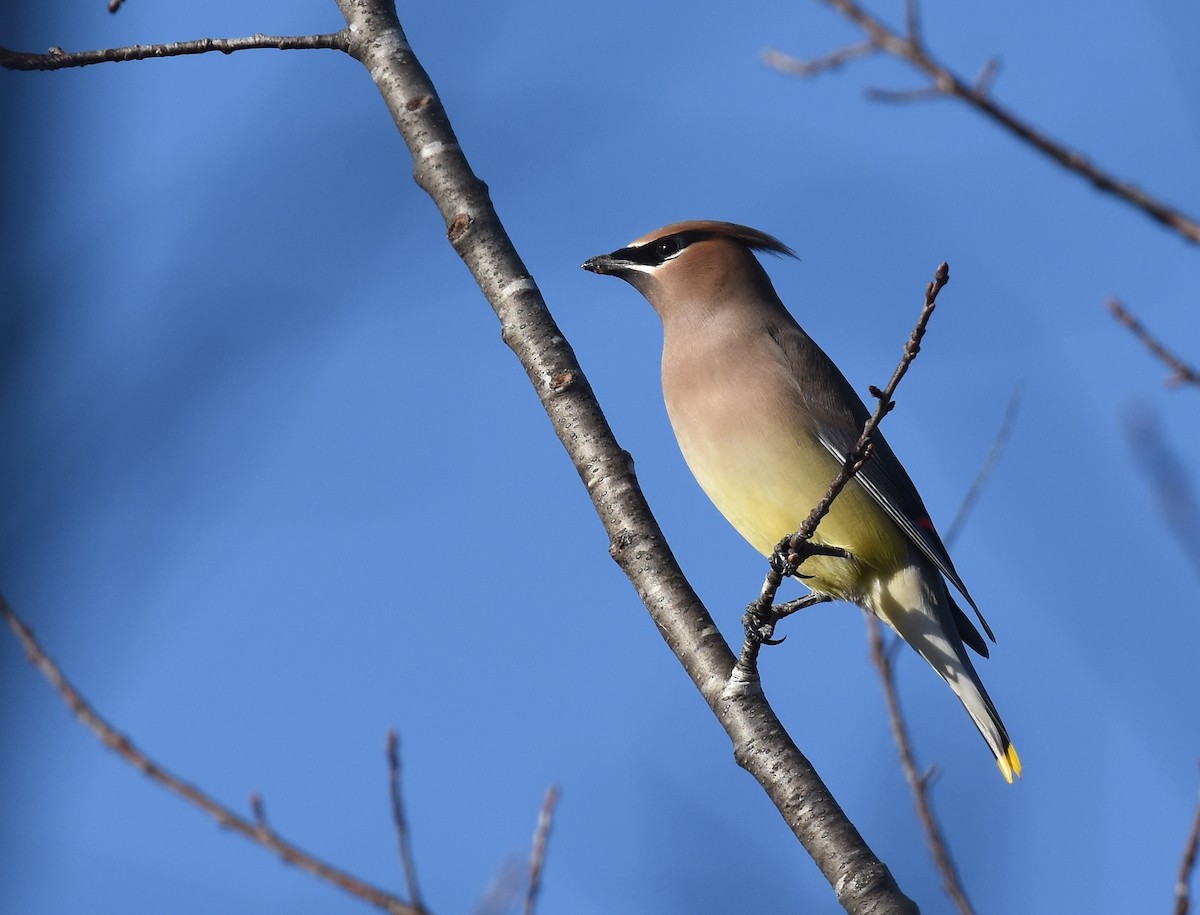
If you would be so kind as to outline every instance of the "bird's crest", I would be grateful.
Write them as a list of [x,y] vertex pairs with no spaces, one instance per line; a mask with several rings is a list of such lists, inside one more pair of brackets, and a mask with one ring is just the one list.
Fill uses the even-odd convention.
[[688,235],[692,241],[701,238],[726,238],[736,241],[752,250],[757,250],[790,257],[797,257],[790,248],[774,237],[753,228],[729,222],[710,220],[691,220],[668,225],[649,233],[629,243],[628,248],[640,247],[661,238],[673,235]]

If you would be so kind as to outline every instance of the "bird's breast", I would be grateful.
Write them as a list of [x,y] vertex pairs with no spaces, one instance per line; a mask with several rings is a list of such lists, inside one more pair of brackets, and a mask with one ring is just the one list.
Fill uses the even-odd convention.
[[[818,440],[794,378],[767,359],[728,361],[716,354],[693,367],[671,366],[664,352],[663,388],[668,414],[684,458],[697,481],[721,513],[761,554],[770,555],[781,538],[796,530],[822,498],[841,465]],[[850,599],[864,592],[872,566],[900,567],[908,553],[901,532],[862,487],[853,482],[837,497],[829,514],[821,522],[814,540],[848,550],[856,559],[813,557],[802,570],[815,590]]]

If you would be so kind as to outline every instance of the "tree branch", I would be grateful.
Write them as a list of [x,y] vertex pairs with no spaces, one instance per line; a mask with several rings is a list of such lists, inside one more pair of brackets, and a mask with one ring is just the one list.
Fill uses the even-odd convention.
[[[923,774],[919,773],[907,726],[901,708],[894,670],[892,651],[898,640],[886,645],[880,622],[873,614],[866,614],[871,659],[880,677],[894,741],[898,751],[902,772],[913,796],[918,818],[945,891],[962,915],[970,915],[973,911],[938,821],[933,811],[929,790],[933,775],[932,769]],[[991,475],[1011,435],[1021,398],[1020,386],[1013,391],[999,429],[944,538],[947,547],[952,546],[960,534],[973,507]]]
[[394,826],[397,834],[399,857],[411,904],[414,909],[422,912],[426,911],[417,880],[416,867],[411,847],[411,837],[408,827],[401,793],[400,776],[399,740],[397,732],[393,729],[388,732],[386,750],[389,775],[389,792]]
[[1122,324],[1153,354],[1173,372],[1167,379],[1167,385],[1195,384],[1200,386],[1200,372],[1185,362],[1159,342],[1125,306],[1117,298],[1110,298],[1107,303],[1108,308],[1115,318]]
[[23,645],[29,660],[51,683],[74,714],[102,743],[152,780],[209,814],[222,826],[238,833],[272,851],[285,863],[294,865],[393,915],[427,915],[419,906],[410,906],[397,897],[319,859],[278,835],[268,824],[262,799],[256,794],[251,796],[252,821],[239,815],[163,767],[107,722],[68,680],[40,646],[29,627],[24,624],[4,598],[0,595],[0,613]]
[[1022,388],[1018,384],[1012,392],[1001,423],[990,448],[966,493],[960,503],[957,511],[946,531],[943,541],[948,549],[958,539],[980,495],[987,484],[1012,433],[1022,398]]
[[559,797],[559,789],[552,784],[546,792],[540,812],[534,838],[529,871],[529,881],[524,903],[523,915],[535,915],[536,901],[541,889],[541,879],[545,862],[554,813]]
[[[914,2],[907,5],[907,35],[903,35],[885,24],[853,0],[822,0],[860,27],[867,37],[867,45],[904,61],[928,77],[931,85],[921,89],[897,92],[876,90],[869,91],[869,96],[877,100],[909,101],[940,97],[958,98],[1065,168],[1083,177],[1100,190],[1116,197],[1172,230],[1191,243],[1200,245],[1200,222],[1152,196],[1129,182],[1119,179],[1095,165],[1084,155],[1051,138],[993,100],[990,90],[996,67],[990,61],[973,84],[942,64],[928,52],[922,41]],[[832,67],[792,59],[782,52],[772,51],[767,54],[767,62],[783,72],[809,77]],[[825,56],[824,60],[846,55],[846,50]]]
[[846,458],[840,473],[832,482],[824,497],[812,511],[795,534],[786,540],[789,549],[794,552],[811,539],[821,519],[828,513],[833,501],[870,456],[872,436],[884,418],[895,406],[892,396],[918,353],[929,321],[936,307],[937,296],[949,281],[949,266],[944,262],[938,266],[934,280],[927,284],[923,309],[905,346],[901,358],[886,387],[881,391],[873,385],[868,389],[877,400],[877,407],[865,425],[854,448]]
[[1187,915],[1190,908],[1190,898],[1189,885],[1193,871],[1195,867],[1200,847],[1200,803],[1198,803],[1193,819],[1182,857],[1176,882],[1173,915]]
[[937,820],[933,812],[928,790],[934,773],[932,769],[923,774],[919,772],[900,705],[891,658],[883,636],[881,622],[872,614],[866,614],[871,661],[879,674],[883,686],[893,738],[899,754],[902,772],[912,792],[920,824],[925,834],[930,853],[941,877],[943,889],[962,915],[972,915],[973,911]]
[[350,27],[351,53],[368,68],[413,156],[415,181],[431,195],[443,217],[450,243],[466,264],[500,320],[503,340],[519,358],[541,402],[590,495],[610,539],[610,553],[634,585],[659,630],[730,737],[737,762],[755,776],[817,864],[847,911],[859,913],[914,912],[916,908],[900,891],[887,867],[875,856],[785,730],[759,688],[726,697],[723,689],[734,666],[734,655],[678,567],[637,484],[628,455],[620,449],[572,351],[501,224],[482,181],[471,170],[430,79],[413,53],[389,0],[337,0]]
[[45,54],[19,52],[0,47],[0,67],[11,70],[46,71],[86,66],[105,62],[121,62],[219,52],[225,54],[254,49],[301,50],[331,49],[348,52],[349,34],[346,29],[335,33],[303,36],[272,36],[261,34],[238,38],[206,38],[188,41],[74,52],[67,52],[54,46]]
[[746,635],[731,684],[757,682],[757,658],[761,644],[773,644],[772,638],[777,621],[796,611],[829,599],[823,595],[812,595],[779,607],[773,605],[776,593],[784,578],[796,573],[805,560],[814,555],[846,556],[841,549],[810,542],[820,522],[828,512],[837,496],[870,458],[872,451],[872,437],[882,420],[894,407],[893,395],[912,362],[916,358],[929,321],[936,307],[937,296],[949,280],[949,266],[944,261],[936,271],[934,280],[927,285],[923,309],[905,346],[900,360],[884,391],[871,384],[869,390],[877,400],[876,409],[866,422],[856,444],[846,456],[840,471],[830,484],[821,500],[812,510],[795,533],[783,538],[777,546],[759,597],[748,607],[745,619]]
[[1127,410],[1124,417],[1124,431],[1131,451],[1153,488],[1159,509],[1170,533],[1174,536],[1197,573],[1200,573],[1200,502],[1194,492],[1190,472],[1171,446],[1163,430],[1159,415],[1148,408],[1134,406]]
[[[26,55],[0,51],[0,66],[52,69],[102,62],[256,47],[328,47],[348,51],[368,69],[412,154],[416,182],[432,196],[444,219],[449,241],[471,271],[500,320],[503,339],[517,355],[585,485],[610,537],[610,553],[629,577],[662,634],[729,735],[737,762],[759,781],[849,911],[866,915],[916,911],[883,863],[875,856],[782,726],[758,686],[730,696],[723,692],[735,660],[717,627],[684,578],[640,492],[627,454],[618,446],[571,348],[548,312],[539,291],[500,224],[484,184],[471,171],[434,88],[403,34],[392,0],[337,0],[349,28],[335,35],[296,39],[251,39],[216,40],[72,54]],[[240,818],[154,764],[89,711],[88,721],[133,764],[170,786],[230,826],[342,885],[355,886],[357,881],[311,858],[271,833],[262,816],[257,824]],[[368,888],[359,892],[389,911],[412,913],[415,909],[381,891]]]

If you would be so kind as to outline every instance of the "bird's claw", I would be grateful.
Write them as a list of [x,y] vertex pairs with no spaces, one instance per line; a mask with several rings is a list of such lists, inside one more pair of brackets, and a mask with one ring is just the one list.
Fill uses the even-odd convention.
[[748,640],[760,645],[779,645],[785,640],[786,636],[776,639],[772,638],[778,619],[773,607],[763,607],[756,602],[748,607],[743,618],[744,631]]

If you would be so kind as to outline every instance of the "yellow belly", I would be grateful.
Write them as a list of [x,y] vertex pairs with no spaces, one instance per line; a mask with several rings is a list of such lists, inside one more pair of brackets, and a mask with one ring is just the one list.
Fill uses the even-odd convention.
[[[840,467],[817,440],[801,440],[761,429],[750,435],[728,434],[697,441],[676,433],[685,458],[694,476],[716,507],[755,549],[768,557],[783,536],[795,532],[824,495]],[[838,547],[853,555],[851,559],[812,557],[800,568],[809,588],[841,599],[858,600],[868,591],[871,582],[902,567],[907,560],[907,546],[903,534],[870,495],[854,480],[836,498],[830,511],[818,526],[814,542]]]

